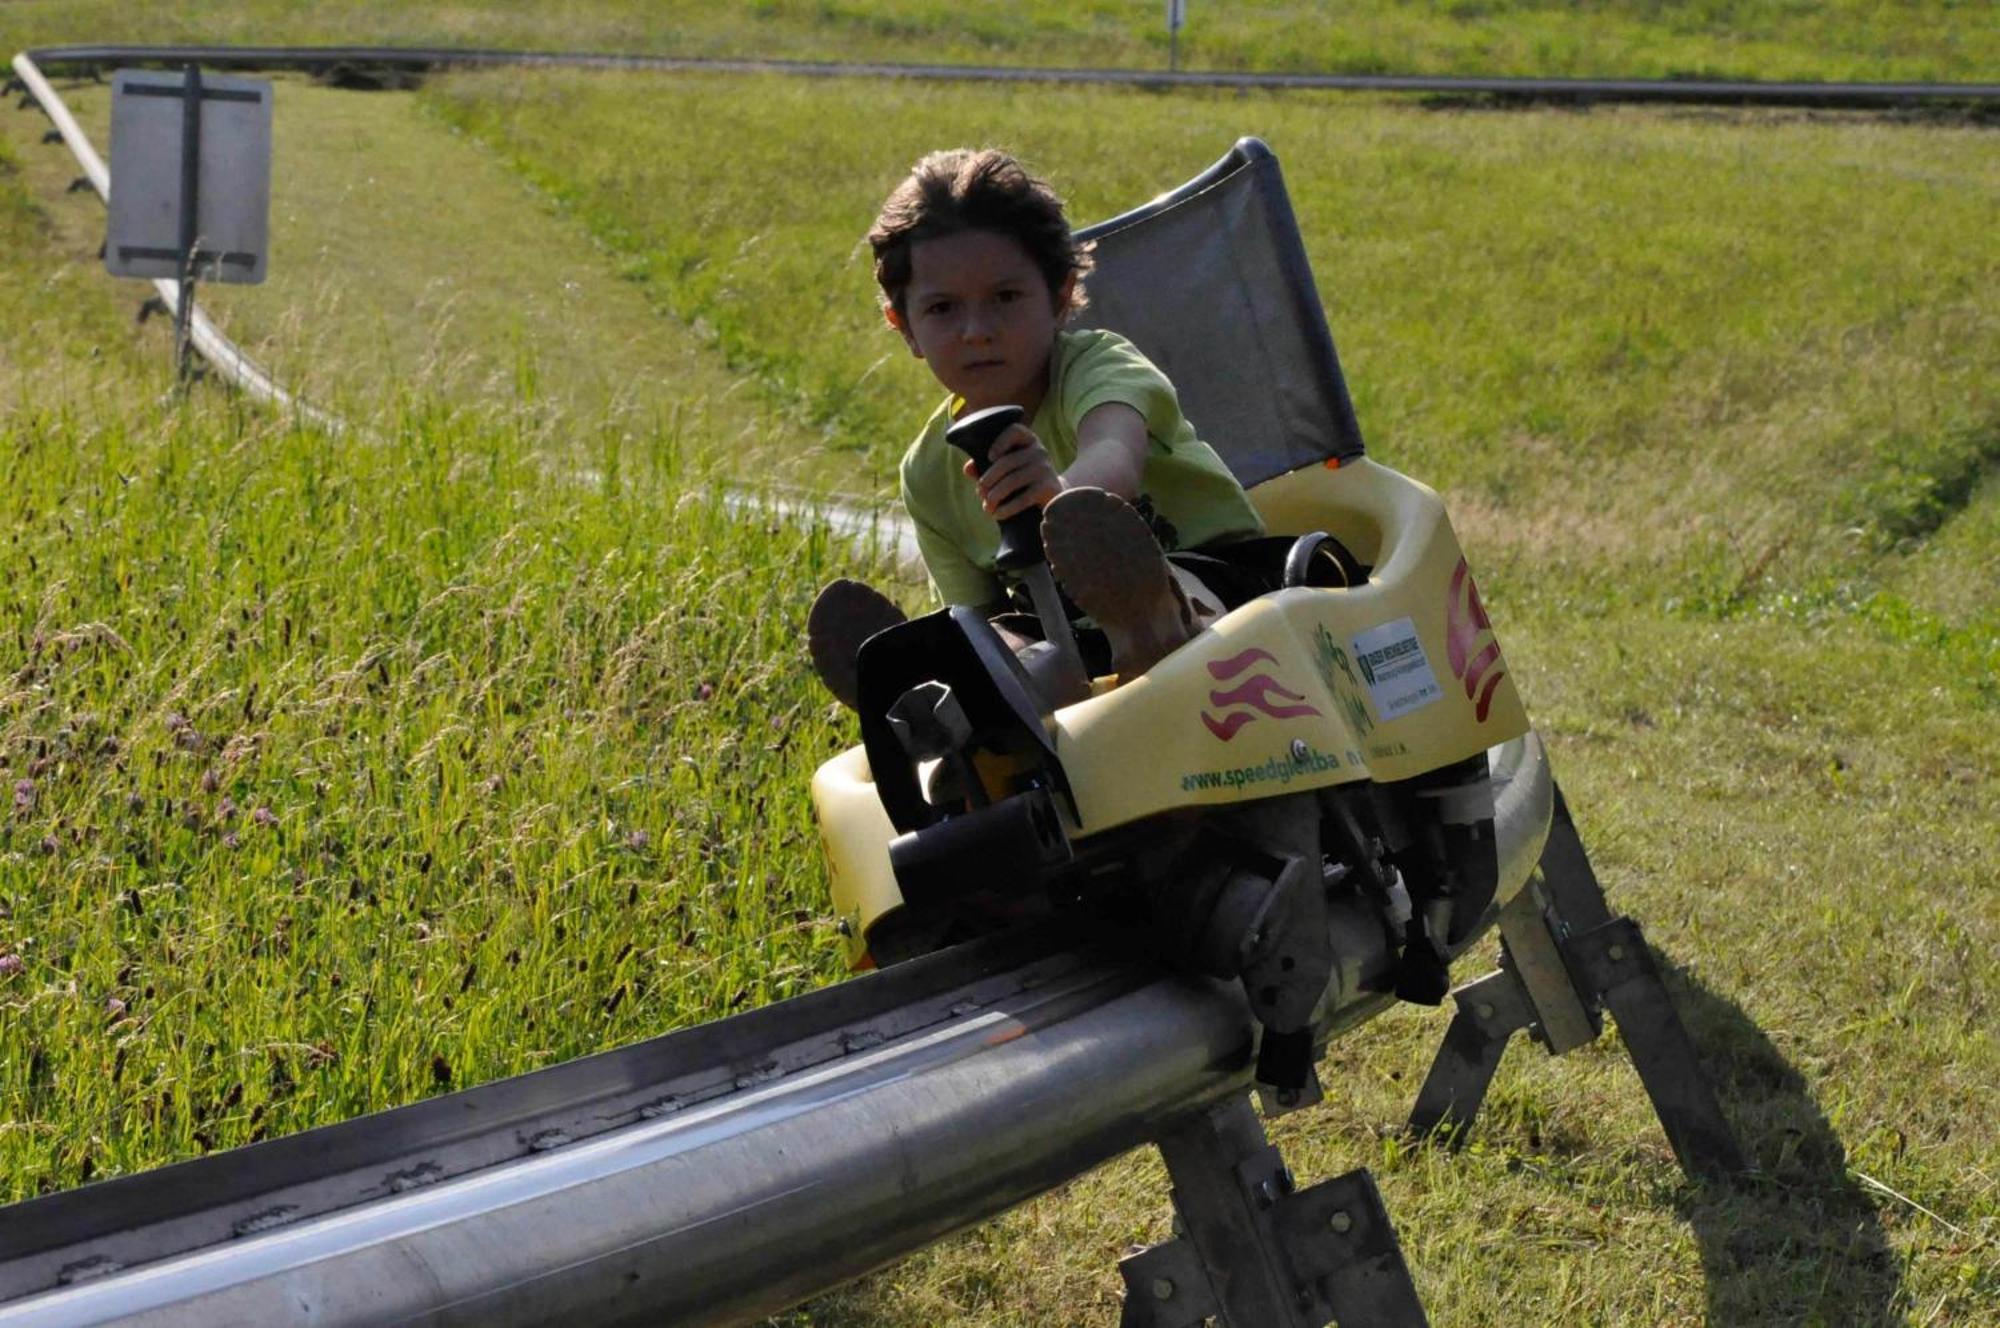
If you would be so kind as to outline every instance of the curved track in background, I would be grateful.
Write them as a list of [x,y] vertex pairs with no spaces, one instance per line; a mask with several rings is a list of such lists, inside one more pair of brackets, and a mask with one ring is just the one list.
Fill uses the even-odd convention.
[[[48,114],[102,201],[109,202],[109,171],[48,81],[42,65],[93,79],[108,67],[201,65],[241,71],[286,70],[372,82],[384,71],[407,76],[454,68],[543,67],[670,73],[735,73],[837,78],[866,77],[953,81],[1404,93],[1505,103],[1721,105],[1863,110],[1967,108],[1985,113],[2000,105],[2000,84],[1752,82],[1748,81],[1441,77],[1069,68],[1017,68],[944,64],[693,58],[606,53],[366,46],[258,47],[207,45],[72,44],[28,49],[12,60],[18,85]],[[920,562],[913,531],[899,513],[824,500],[732,492],[731,505],[824,519],[836,534],[859,543],[886,545],[905,567]],[[320,427],[340,431],[346,422],[290,393],[219,330],[196,302],[189,319],[194,347],[222,378],[250,395]],[[154,283],[170,315],[177,312],[178,287],[163,279]]]
[[900,78],[1003,83],[1054,83],[1173,87],[1408,93],[1568,103],[1653,103],[1873,109],[1935,105],[2000,103],[2000,84],[1854,83],[1363,75],[990,66],[896,62],[861,62],[675,57],[609,53],[355,46],[287,47],[68,45],[29,50],[36,62],[87,74],[119,64],[200,64],[239,70],[284,68],[320,73],[382,69],[422,73],[433,69],[538,66],[662,72],[754,73],[816,77]]
[[[732,510],[752,510],[787,520],[823,521],[834,535],[867,550],[887,551],[900,567],[921,567],[914,530],[900,512],[885,508],[860,506],[825,497],[728,488],[723,497]],[[227,337],[194,301],[190,311],[190,335],[195,350],[223,380],[257,400],[333,433],[350,427],[343,418],[307,402],[278,383],[275,377]],[[33,51],[15,55],[12,64],[17,85],[49,117],[101,202],[109,204],[110,178],[106,164],[38,64]],[[177,312],[179,283],[162,279],[152,283],[170,318]],[[265,68],[257,64],[231,67]],[[321,68],[307,64],[293,67]]]

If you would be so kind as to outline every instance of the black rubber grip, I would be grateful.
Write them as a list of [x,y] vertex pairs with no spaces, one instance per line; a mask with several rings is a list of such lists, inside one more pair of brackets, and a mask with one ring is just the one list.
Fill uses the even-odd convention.
[[[948,427],[946,441],[972,458],[976,473],[983,475],[991,464],[990,448],[1008,428],[1025,420],[1026,412],[1019,405],[1000,405],[967,414]],[[1039,508],[1032,507],[1000,522],[1001,541],[996,563],[1001,570],[1012,570],[1042,562],[1044,556],[1040,533],[1041,513]]]

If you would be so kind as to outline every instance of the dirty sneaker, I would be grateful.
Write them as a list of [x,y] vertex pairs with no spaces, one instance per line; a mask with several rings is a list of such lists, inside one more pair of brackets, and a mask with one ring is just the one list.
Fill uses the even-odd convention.
[[1098,488],[1082,487],[1061,493],[1044,508],[1042,535],[1049,565],[1069,597],[1103,630],[1110,645],[1114,670],[1126,681],[1134,678],[1196,634],[1195,618],[1151,530],[1135,509],[1116,495]]
[[848,708],[858,708],[858,651],[873,635],[907,620],[902,610],[879,592],[859,581],[843,578],[831,582],[818,594],[807,618],[808,651],[823,683]]

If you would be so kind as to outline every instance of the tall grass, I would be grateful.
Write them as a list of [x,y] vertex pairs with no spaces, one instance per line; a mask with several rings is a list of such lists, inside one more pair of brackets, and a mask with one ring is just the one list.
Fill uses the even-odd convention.
[[665,439],[606,442],[594,477],[556,469],[532,432],[460,411],[411,412],[384,438],[335,438],[274,424],[227,404],[105,417],[70,406],[0,416],[8,542],[0,550],[0,615],[8,664],[0,699],[0,950],[12,957],[0,995],[0,1193],[8,1198],[292,1130],[523,1070],[792,993],[838,973],[804,800],[808,774],[843,738],[796,656],[796,626],[831,557],[823,535],[733,519]]

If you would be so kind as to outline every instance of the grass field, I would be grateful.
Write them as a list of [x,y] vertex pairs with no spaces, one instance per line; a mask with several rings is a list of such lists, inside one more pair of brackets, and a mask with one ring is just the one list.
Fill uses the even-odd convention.
[[[848,734],[807,680],[795,636],[813,586],[857,561],[820,535],[730,518],[709,481],[750,472],[872,494],[931,393],[875,322],[855,241],[881,191],[920,149],[1003,138],[1053,173],[1086,219],[1118,210],[1194,172],[1243,131],[1266,135],[1282,156],[1376,454],[1445,489],[1607,887],[1659,944],[1762,1178],[1730,1192],[1684,1184],[1613,1038],[1556,1063],[1516,1049],[1466,1156],[1410,1152],[1393,1137],[1441,1022],[1403,1009],[1334,1047],[1327,1103],[1276,1131],[1305,1181],[1365,1163],[1379,1176],[1436,1323],[1978,1324],[2000,1316],[1994,956],[2000,933],[2000,243],[2000,177],[1988,132],[1860,118],[1643,113],[1443,114],[1393,102],[552,76],[457,78],[410,97],[281,88],[278,277],[216,301],[235,333],[374,425],[374,437],[329,438],[271,421],[211,390],[165,405],[159,327],[130,332],[130,291],[93,272],[95,203],[58,193],[68,173],[27,116],[0,115],[0,783],[0,1047],[0,1198],[17,1196],[346,1116],[622,1042],[838,976],[803,794],[810,768]],[[1165,1234],[1164,1177],[1138,1156],[781,1320],[792,1328],[1110,1322],[1122,1249]]]

